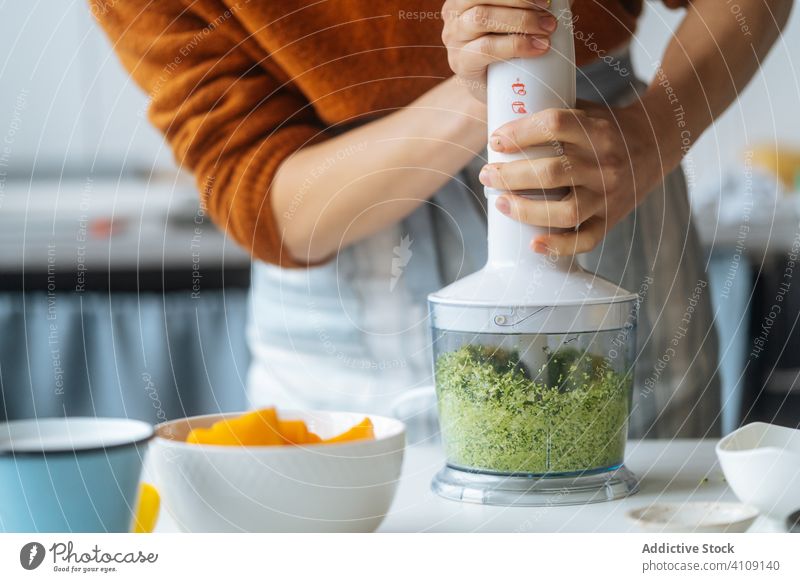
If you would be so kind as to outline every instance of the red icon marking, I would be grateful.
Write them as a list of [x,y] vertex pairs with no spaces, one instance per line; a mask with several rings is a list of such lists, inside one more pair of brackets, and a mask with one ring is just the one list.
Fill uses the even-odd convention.
[[525,84],[523,83],[517,78],[515,83],[511,84],[512,91],[516,94],[522,96],[526,95],[526,91]]
[[525,104],[521,101],[516,101],[511,104],[511,105],[513,112],[517,114],[527,114],[527,109],[526,111]]

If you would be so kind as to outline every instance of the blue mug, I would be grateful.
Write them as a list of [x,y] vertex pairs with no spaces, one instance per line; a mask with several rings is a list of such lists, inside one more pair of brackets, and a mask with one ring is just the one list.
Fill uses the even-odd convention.
[[136,504],[144,456],[148,442],[153,436],[153,428],[149,423],[126,419],[69,417],[20,420],[0,423],[0,532],[129,532]]

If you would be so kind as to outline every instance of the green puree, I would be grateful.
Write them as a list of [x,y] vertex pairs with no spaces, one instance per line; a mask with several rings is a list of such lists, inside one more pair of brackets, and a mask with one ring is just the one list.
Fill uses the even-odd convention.
[[459,349],[439,356],[436,363],[436,377],[440,419],[448,462],[461,467],[505,473],[536,474],[574,472],[615,466],[623,461],[631,384],[630,378],[609,368],[601,358],[568,347],[549,354],[547,366],[532,375],[520,361],[517,353],[478,345],[465,345]]

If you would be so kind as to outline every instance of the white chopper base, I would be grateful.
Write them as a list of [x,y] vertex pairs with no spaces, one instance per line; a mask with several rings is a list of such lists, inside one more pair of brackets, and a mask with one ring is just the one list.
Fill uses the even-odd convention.
[[630,496],[638,492],[639,488],[638,480],[632,472],[623,465],[613,470],[597,473],[561,476],[508,476],[467,471],[446,466],[437,473],[431,484],[433,492],[444,498],[456,501],[487,505],[541,507],[574,505],[605,502]]

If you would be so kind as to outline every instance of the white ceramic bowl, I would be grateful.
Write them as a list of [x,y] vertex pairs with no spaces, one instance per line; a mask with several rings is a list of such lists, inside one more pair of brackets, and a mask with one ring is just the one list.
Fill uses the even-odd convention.
[[738,503],[706,502],[685,502],[683,503],[657,503],[650,506],[632,510],[627,514],[642,530],[669,533],[682,533],[686,532],[701,533],[740,533],[746,531],[758,516],[758,510],[752,507]]
[[800,509],[800,430],[758,422],[744,426],[725,437],[717,444],[716,451],[726,479],[740,501],[753,506],[770,518],[783,521],[794,511]]
[[[401,470],[405,440],[404,423],[394,419],[369,415],[375,430],[376,439],[329,445],[242,447],[187,444],[184,440],[191,428],[208,426],[227,415],[206,415],[164,423],[156,427],[156,438],[152,440],[150,466],[165,507],[182,530],[194,532],[363,532],[375,530],[386,515],[394,497]],[[324,439],[347,430],[366,416],[360,413],[279,411],[279,418],[305,420],[311,430]]]

